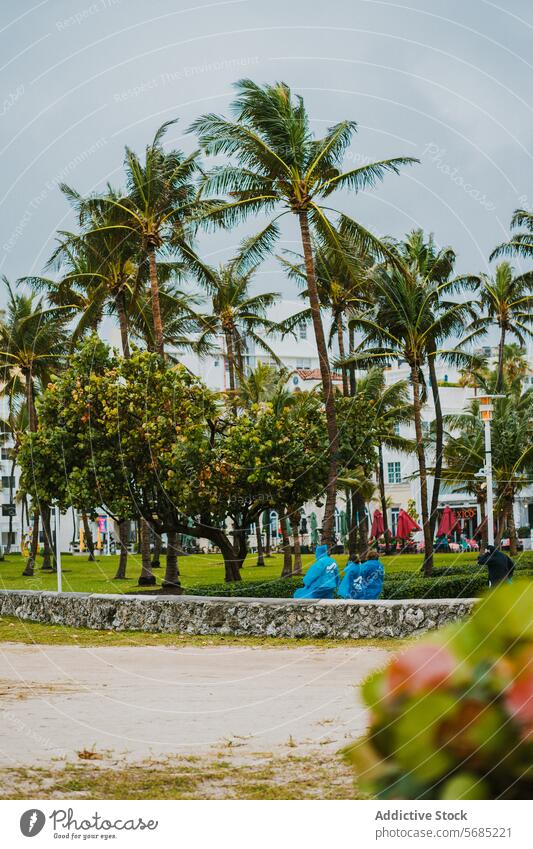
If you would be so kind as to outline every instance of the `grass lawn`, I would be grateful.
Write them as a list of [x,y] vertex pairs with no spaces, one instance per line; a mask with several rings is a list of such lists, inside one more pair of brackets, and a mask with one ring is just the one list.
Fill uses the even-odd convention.
[[[140,555],[134,554],[129,557],[127,573],[128,577],[123,580],[114,580],[119,556],[98,556],[96,562],[89,562],[85,555],[76,556],[65,553],[62,557],[63,577],[63,591],[102,593],[122,593],[136,590],[141,567]],[[0,589],[56,590],[57,578],[55,574],[42,572],[38,561],[34,578],[22,577],[25,560],[19,554],[7,556],[0,564]],[[193,555],[179,558],[179,565],[182,585],[186,587],[224,582],[224,569],[221,554],[207,555]],[[280,577],[282,565],[282,554],[277,554],[269,558],[265,567],[256,567],[256,555],[249,555],[241,572],[244,581],[271,581]],[[421,555],[392,555],[381,558],[387,571],[419,571],[422,561]],[[475,553],[455,554],[435,554],[435,567],[450,566],[460,563],[475,563],[477,558]],[[164,575],[164,558],[162,558],[162,567],[153,571],[159,585]],[[347,555],[339,555],[335,558],[341,568],[346,565]],[[315,558],[311,555],[303,555],[304,570]]]

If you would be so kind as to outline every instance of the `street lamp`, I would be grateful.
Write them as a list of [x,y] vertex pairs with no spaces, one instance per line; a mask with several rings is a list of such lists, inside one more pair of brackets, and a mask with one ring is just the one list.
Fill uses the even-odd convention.
[[480,416],[484,426],[485,448],[485,461],[484,472],[486,479],[486,492],[487,534],[487,541],[489,545],[494,545],[493,487],[492,470],[491,429],[491,422],[493,415],[493,400],[506,397],[503,395],[486,395],[479,396]]
[[62,570],[61,557],[60,534],[60,509],[59,505],[55,505],[55,533],[56,555],[57,579],[57,591],[62,592]]

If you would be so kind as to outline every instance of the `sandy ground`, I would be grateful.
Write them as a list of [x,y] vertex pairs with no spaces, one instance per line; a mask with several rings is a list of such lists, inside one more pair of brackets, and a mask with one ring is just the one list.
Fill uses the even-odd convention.
[[56,758],[77,759],[81,750],[94,750],[133,761],[187,753],[205,755],[226,746],[235,752],[278,751],[294,743],[302,751],[325,747],[333,751],[359,735],[366,726],[366,715],[359,698],[357,685],[371,670],[383,665],[391,653],[377,648],[297,648],[279,649],[250,647],[120,647],[92,648],[3,644],[0,648],[0,701],[3,719],[0,740],[0,767],[49,764]]

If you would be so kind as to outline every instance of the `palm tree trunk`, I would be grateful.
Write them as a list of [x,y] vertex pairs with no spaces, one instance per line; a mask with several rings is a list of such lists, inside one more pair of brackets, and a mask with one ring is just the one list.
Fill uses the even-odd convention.
[[[350,396],[355,396],[357,390],[356,379],[356,371],[355,366],[352,362],[349,367],[350,391]],[[352,327],[349,326],[349,349],[350,355],[355,347],[355,332]]]
[[292,559],[290,539],[287,527],[287,522],[285,517],[281,511],[278,511],[280,518],[280,523],[283,546],[283,565],[281,575],[281,577],[290,577],[292,574]]
[[88,517],[86,512],[82,511],[82,519],[84,532],[85,544],[87,549],[89,553],[88,559],[90,562],[95,561],[94,546],[94,541],[91,528],[89,522]]
[[503,325],[501,326],[500,339],[498,349],[498,367],[496,387],[496,393],[501,393],[503,388],[504,368],[504,353],[506,333],[506,329]]
[[417,365],[412,365],[411,370],[411,379],[413,391],[413,405],[416,439],[416,447],[420,479],[421,507],[423,524],[424,542],[424,560],[422,568],[424,575],[429,576],[433,573],[433,541],[428,512],[428,498],[427,471],[422,429],[419,373]]
[[291,513],[291,525],[294,549],[294,563],[292,573],[294,575],[302,575],[303,572],[301,550],[299,534],[300,518],[300,510]]
[[384,471],[383,447],[381,441],[378,446],[378,483],[383,520],[385,547],[385,553],[390,555],[390,536],[388,523],[388,519],[386,495]]
[[139,586],[151,586],[155,585],[156,581],[155,577],[152,573],[150,542],[151,531],[150,526],[144,517],[140,517],[139,522],[141,561],[141,573],[138,582]]
[[164,581],[161,583],[164,589],[171,590],[176,593],[181,593],[182,589],[180,581],[178,563],[178,535],[176,531],[167,531],[167,543],[166,566]]
[[[339,358],[343,361],[346,357],[344,341],[344,331],[342,318],[342,314],[339,310],[336,317],[337,334],[339,353]],[[345,396],[349,396],[349,391],[347,367],[346,365],[341,365],[343,392]]]
[[329,456],[330,460],[326,490],[326,498],[322,528],[322,543],[329,545],[333,544],[334,528],[334,515],[336,499],[338,464],[337,459],[339,448],[339,438],[336,417],[334,393],[325,337],[322,324],[309,225],[307,211],[301,210],[299,214],[299,219],[311,312],[319,361],[324,397],[327,428],[329,443]]
[[435,411],[435,457],[433,485],[430,513],[430,523],[431,537],[433,540],[438,514],[438,505],[442,472],[443,456],[444,426],[438,381],[435,366],[435,355],[430,355],[428,359],[430,380]]
[[[10,505],[13,504],[13,481],[15,473],[16,463],[16,455],[14,452],[12,460],[10,471],[9,484],[9,501]],[[8,556],[11,552],[11,543],[13,531],[13,517],[10,513],[9,519],[8,530],[8,539],[6,549],[6,553]]]
[[510,549],[509,553],[511,557],[516,556],[518,552],[517,535],[514,517],[514,499],[510,499],[508,505],[508,511],[507,526],[509,531]]
[[41,515],[44,541],[43,548],[43,560],[41,568],[42,571],[54,571],[54,567],[51,560],[53,545],[52,546],[51,527],[51,514],[50,505],[42,503],[41,508]]
[[155,351],[162,356],[164,355],[164,346],[163,327],[160,308],[159,289],[155,248],[154,244],[148,247],[149,271],[152,309],[154,329],[154,337]]
[[120,519],[117,521],[119,532],[119,562],[115,578],[115,580],[121,580],[126,578],[126,573],[129,536],[129,521]]
[[272,556],[271,547],[271,527],[270,510],[266,510],[264,514],[266,519],[265,528],[265,557],[269,558]]
[[233,334],[228,330],[225,334],[226,348],[228,367],[229,385],[232,392],[234,392],[236,387],[235,374],[235,358]]
[[129,341],[128,336],[128,323],[126,311],[125,295],[123,290],[120,290],[115,297],[115,302],[119,323],[122,351],[124,359],[129,359],[130,357]]
[[257,518],[256,525],[256,531],[257,553],[257,558],[256,567],[265,567],[264,553],[262,539],[261,519],[261,515]]
[[160,568],[161,542],[161,535],[156,532],[155,534],[153,555],[151,563],[151,569]]
[[358,538],[358,525],[355,501],[355,492],[353,488],[348,488],[346,491],[350,506],[350,510],[348,524],[348,556],[350,561],[356,562],[358,558],[357,552]]
[[27,562],[22,576],[33,576],[34,572],[37,555],[39,547],[39,511],[36,506],[34,510],[31,541],[30,550]]

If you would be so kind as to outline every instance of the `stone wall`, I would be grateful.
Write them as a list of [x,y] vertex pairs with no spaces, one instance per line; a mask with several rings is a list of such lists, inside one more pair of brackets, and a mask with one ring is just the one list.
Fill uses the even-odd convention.
[[201,635],[214,634],[306,638],[357,638],[404,637],[439,627],[467,616],[476,599],[443,599],[399,600],[367,602],[334,600],[223,598],[182,596],[166,597],[152,597],[4,590],[0,594],[0,615],[18,617],[25,620],[103,630],[133,630]]

